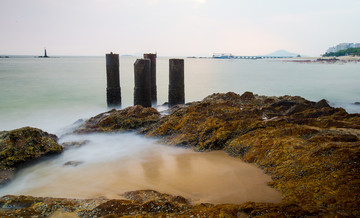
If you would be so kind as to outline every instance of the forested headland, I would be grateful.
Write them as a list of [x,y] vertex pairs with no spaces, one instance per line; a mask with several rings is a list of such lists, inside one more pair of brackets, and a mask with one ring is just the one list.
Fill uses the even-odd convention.
[[342,50],[335,52],[329,52],[324,54],[323,57],[331,57],[348,56],[360,56],[360,48],[347,48],[349,49]]

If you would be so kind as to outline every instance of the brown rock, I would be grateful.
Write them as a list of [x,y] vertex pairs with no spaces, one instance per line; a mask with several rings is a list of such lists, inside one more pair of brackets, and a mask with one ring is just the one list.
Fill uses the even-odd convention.
[[297,104],[293,106],[288,110],[286,111],[285,115],[290,115],[301,112],[309,108],[307,105],[303,104]]
[[43,131],[39,129],[28,127],[17,129],[9,131],[4,131],[0,132],[0,166],[2,182],[8,181],[12,176],[13,172],[19,165],[39,158],[48,155],[61,153],[63,148],[56,142],[57,138],[56,136]]
[[83,163],[82,161],[69,161],[65,163],[64,166],[71,166],[75,167]]
[[319,108],[330,107],[330,106],[326,100],[324,99],[321,100],[315,104],[315,108]]
[[[153,109],[145,110],[141,107],[133,107],[118,111],[113,110],[90,119],[83,127],[85,132],[98,131],[115,131],[136,129],[150,136],[159,137],[168,144],[191,147],[198,151],[224,150],[233,156],[240,158],[247,162],[253,163],[272,176],[273,180],[270,185],[283,194],[283,202],[279,204],[271,204],[251,203],[244,205],[240,205],[240,211],[236,205],[218,205],[204,204],[191,206],[183,199],[149,190],[128,193],[124,195],[137,209],[131,212],[118,214],[131,216],[135,214],[144,213],[150,216],[169,214],[195,215],[207,217],[212,216],[237,216],[242,210],[253,216],[325,216],[333,214],[342,214],[360,216],[358,193],[360,193],[360,183],[358,177],[360,173],[360,144],[359,140],[360,130],[360,114],[348,114],[344,109],[328,107],[323,100],[316,104],[298,96],[267,97],[255,95],[248,93],[243,96],[231,92],[223,94],[214,94],[207,97],[202,101],[188,104],[184,106],[172,108],[168,115],[162,117]],[[127,204],[129,209],[129,202],[118,202],[118,204]]]
[[84,140],[82,141],[66,142],[65,142],[60,145],[64,147],[64,149],[74,148],[78,148],[90,142],[89,140]]
[[255,98],[254,94],[251,92],[247,92],[249,91],[245,92],[240,96],[241,100],[248,101],[254,100]]
[[181,108],[162,118],[156,123],[142,130],[149,135],[162,137],[164,142],[175,145],[188,146],[200,151],[217,150],[224,150],[232,155],[259,166],[272,176],[274,180],[272,186],[283,193],[284,200],[282,204],[267,205],[265,210],[258,211],[263,205],[255,205],[257,212],[250,212],[250,215],[273,216],[280,211],[287,211],[282,215],[297,216],[338,213],[338,211],[344,211],[348,214],[360,215],[359,207],[360,201],[354,200],[360,191],[360,184],[358,178],[360,171],[360,143],[358,137],[360,126],[360,114],[348,114],[344,109],[328,107],[324,102],[315,104],[300,97],[294,96],[272,97],[273,101],[270,107],[266,97],[258,96],[251,101],[243,102],[234,92],[225,94],[213,94],[202,101],[191,104],[185,108]]
[[4,184],[10,181],[14,178],[15,172],[15,168],[5,168],[7,169],[0,170],[0,184]]
[[126,108],[122,110],[118,110],[114,109],[105,113],[103,113],[89,119],[74,132],[77,133],[102,132],[120,131],[129,130],[133,130],[145,127],[156,122],[160,120],[160,113],[155,109],[151,107],[145,108],[139,105],[134,106]]

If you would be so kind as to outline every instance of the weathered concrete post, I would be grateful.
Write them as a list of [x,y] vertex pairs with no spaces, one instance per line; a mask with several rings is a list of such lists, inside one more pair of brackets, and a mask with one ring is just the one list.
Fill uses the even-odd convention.
[[151,63],[151,99],[152,105],[157,105],[157,93],[156,76],[156,62],[157,54],[144,54],[144,59],[150,59]]
[[137,59],[135,63],[134,64],[134,77],[135,82],[134,95],[134,105],[140,105],[144,107],[151,107],[151,69],[150,65],[151,61],[148,59]]
[[106,54],[106,62],[107,82],[107,103],[108,107],[120,107],[121,105],[121,90],[120,86],[119,69],[119,56],[118,54],[114,54],[111,52],[110,54]]
[[170,59],[169,62],[169,70],[170,68],[169,75],[169,92],[168,96],[169,106],[173,106],[177,104],[184,104],[185,102],[184,80],[184,59]]

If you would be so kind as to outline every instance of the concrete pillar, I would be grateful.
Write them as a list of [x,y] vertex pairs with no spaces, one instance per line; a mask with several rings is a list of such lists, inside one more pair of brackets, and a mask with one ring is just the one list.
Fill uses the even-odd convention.
[[134,95],[134,105],[140,105],[144,107],[151,107],[151,69],[150,64],[151,66],[151,61],[148,59],[137,59],[135,63],[134,64],[134,77],[135,82]]
[[170,59],[169,62],[169,70],[170,68],[169,75],[169,92],[168,97],[169,105],[170,107],[179,104],[184,104],[185,102],[184,78],[184,59]]
[[152,105],[157,105],[157,93],[156,76],[156,62],[157,54],[144,54],[144,59],[150,59],[151,63],[151,99]]
[[111,52],[110,54],[106,54],[106,63],[107,83],[107,103],[108,107],[120,107],[121,105],[121,90],[120,86],[119,69],[119,56],[118,54],[114,54]]

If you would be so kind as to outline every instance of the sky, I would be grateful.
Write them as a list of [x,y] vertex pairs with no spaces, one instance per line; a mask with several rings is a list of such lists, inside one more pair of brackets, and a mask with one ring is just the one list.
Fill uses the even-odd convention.
[[111,51],[124,55],[131,55],[157,51],[158,56],[210,56],[214,53],[231,53],[235,55],[264,55],[282,49],[295,53],[312,56],[318,56],[326,51],[330,47],[343,42],[360,42],[360,0],[303,0],[299,1],[291,0],[0,0],[0,54],[15,55],[43,55],[43,48],[47,49],[49,55],[91,55],[100,56]]

